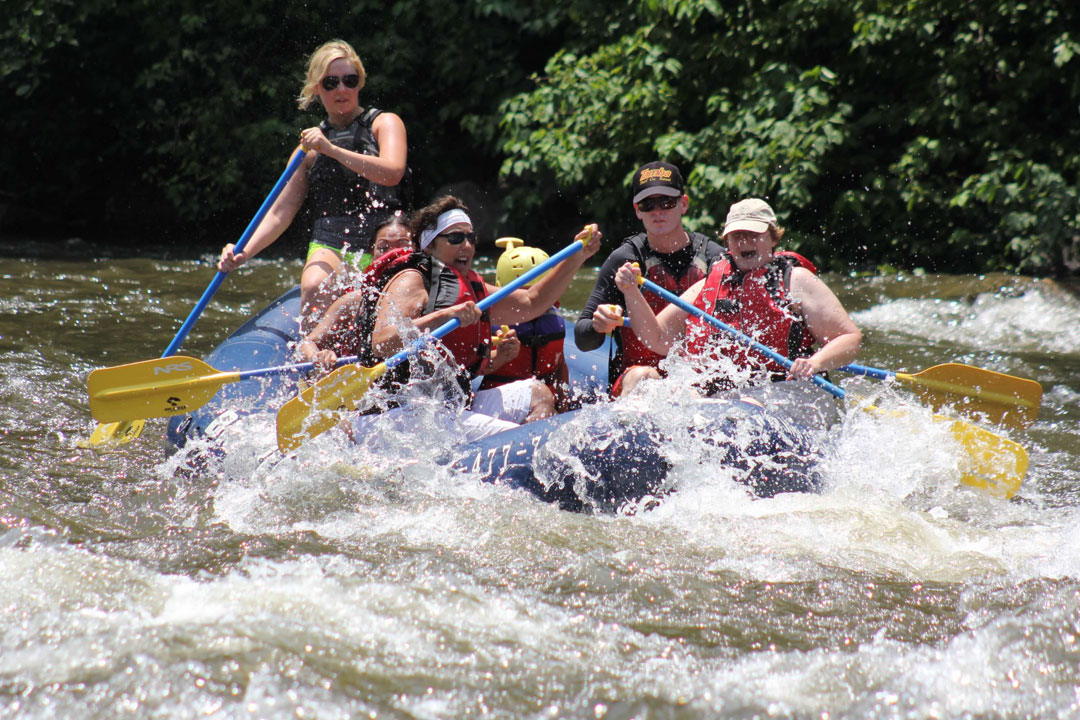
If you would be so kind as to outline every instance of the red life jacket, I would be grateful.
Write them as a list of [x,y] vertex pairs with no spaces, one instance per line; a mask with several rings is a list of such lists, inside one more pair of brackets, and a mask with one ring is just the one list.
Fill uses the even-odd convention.
[[[675,277],[669,273],[655,253],[647,245],[647,236],[643,232],[626,240],[634,247],[644,277],[676,295],[680,295],[696,283],[705,277],[709,269],[709,262],[706,255],[708,240],[703,234],[691,233],[690,238],[694,248],[694,257],[687,269],[681,277]],[[663,357],[649,349],[638,337],[630,327],[624,327],[619,330],[621,334],[621,363],[620,374],[630,367],[636,365],[658,366]],[[645,298],[654,313],[658,313],[669,304],[654,293],[645,293]]]
[[[430,257],[429,271],[425,275],[425,283],[429,294],[423,315],[467,301],[478,302],[488,295],[485,282],[479,274],[472,270],[465,277],[456,270]],[[442,344],[449,350],[454,359],[468,374],[470,379],[475,378],[482,364],[489,357],[492,331],[488,312],[484,311],[479,321],[471,325],[458,327],[441,339]]]
[[[817,274],[817,268],[808,260],[795,252],[779,251],[769,264],[745,273],[737,271],[728,257],[714,264],[694,305],[789,359],[811,356],[815,344],[803,317],[794,313],[790,296],[790,273],[796,265]],[[741,367],[761,369],[782,377],[787,371],[779,364],[744,346],[725,332],[690,314],[687,319],[687,354],[711,357],[727,356]]]
[[[408,248],[398,248],[390,251],[379,257],[364,271],[358,292],[363,294],[363,308],[340,332],[335,328],[335,351],[342,354],[338,348],[357,354],[364,361],[375,359],[370,343],[375,324],[377,303],[382,292],[392,279],[405,270],[417,270],[421,275],[428,293],[423,315],[470,300],[478,302],[487,295],[486,286],[478,274],[471,270],[467,278],[425,253],[415,252]],[[491,331],[488,313],[484,312],[480,321],[466,327],[458,327],[440,340],[470,380],[475,377],[482,363],[490,353]],[[396,373],[401,378],[407,377],[407,363],[402,363],[400,372]]]
[[532,378],[546,378],[556,373],[565,362],[564,356],[565,322],[556,310],[553,308],[531,321],[512,326],[521,342],[520,351],[512,360],[502,366],[496,374],[485,376],[481,389],[487,389],[518,380]]
[[374,327],[375,313],[378,299],[389,280],[405,269],[417,269],[424,273],[421,266],[426,264],[424,257],[408,248],[395,248],[375,259],[363,272],[355,284],[346,288],[342,296],[353,295],[353,299],[360,304],[360,308],[348,317],[340,318],[338,322],[328,333],[322,345],[332,350],[339,356],[358,355],[362,364],[369,365],[377,361],[369,344]]

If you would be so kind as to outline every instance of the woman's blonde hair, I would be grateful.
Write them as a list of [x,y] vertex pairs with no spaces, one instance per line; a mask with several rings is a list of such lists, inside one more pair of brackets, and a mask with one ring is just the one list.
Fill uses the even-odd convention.
[[322,79],[326,75],[329,65],[337,59],[344,59],[349,61],[355,66],[359,79],[358,91],[364,87],[366,79],[366,72],[360,59],[350,44],[342,40],[332,40],[325,43],[316,50],[309,59],[306,80],[298,99],[298,105],[301,110],[306,110],[317,97],[317,89]]

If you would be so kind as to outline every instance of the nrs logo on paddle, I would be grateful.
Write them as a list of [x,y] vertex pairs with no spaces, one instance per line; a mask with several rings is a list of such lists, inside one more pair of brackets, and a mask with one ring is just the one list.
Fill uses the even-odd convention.
[[175,372],[186,372],[192,370],[192,364],[189,362],[182,362],[178,363],[170,363],[162,367],[160,366],[154,367],[153,372],[155,376],[163,374],[169,374]]

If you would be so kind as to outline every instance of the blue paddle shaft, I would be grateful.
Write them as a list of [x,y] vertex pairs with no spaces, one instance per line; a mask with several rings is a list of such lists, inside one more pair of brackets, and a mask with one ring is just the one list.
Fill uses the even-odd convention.
[[[490,295],[480,300],[477,304],[478,309],[485,311],[518,289],[530,283],[561,262],[585,248],[585,242],[575,241],[565,248]],[[406,348],[386,360],[385,364],[388,369],[396,366],[434,340],[443,337],[459,327],[461,323],[457,318],[453,318],[426,335],[415,341]]]
[[896,373],[892,371],[879,369],[855,364],[850,364],[837,369],[841,371],[866,376],[876,379],[883,380],[887,380],[895,376]]
[[[641,283],[645,288],[683,310],[703,320],[734,337],[747,346],[775,361],[786,369],[790,369],[792,365],[791,360],[778,353],[702,310],[687,302],[677,295],[663,288],[646,278],[642,278]],[[845,391],[816,374],[810,378],[812,382],[838,398],[844,398]]]
[[[306,153],[303,149],[299,149],[249,224],[234,248],[234,253],[240,253],[305,157]],[[208,305],[225,278],[228,272],[219,270],[162,355],[162,357],[167,357],[175,354],[197,320]]]
[[[241,380],[277,374],[289,374],[287,373],[299,374],[308,372],[316,367],[316,362],[308,362],[300,363],[241,371],[237,373],[237,380]],[[358,362],[359,356],[345,356],[338,359],[333,366],[335,368]]]
[[[535,267],[496,292],[478,302],[477,307],[483,312],[519,288],[530,283],[535,279],[562,261],[584,248],[584,243],[576,241],[545,262]],[[440,326],[431,333],[415,341],[408,347],[385,361],[388,369],[397,365],[435,339],[443,337],[460,326],[460,320],[454,318]],[[237,372],[237,380],[241,380],[276,374],[294,373],[298,374],[312,370],[317,365],[313,362],[299,363]],[[334,368],[358,362],[358,356],[340,357],[334,364]]]

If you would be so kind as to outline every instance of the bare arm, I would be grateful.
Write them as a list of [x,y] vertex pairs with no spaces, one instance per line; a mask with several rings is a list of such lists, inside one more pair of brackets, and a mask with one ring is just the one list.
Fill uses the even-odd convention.
[[791,277],[791,298],[799,304],[809,331],[820,347],[811,357],[795,360],[789,372],[790,377],[807,378],[814,374],[842,367],[855,359],[861,344],[862,334],[831,289],[818,277],[804,268],[794,268]]
[[334,331],[352,321],[364,308],[364,290],[359,290],[348,293],[334,301],[318,324],[297,347],[297,351],[305,359],[328,367],[333,365],[338,359],[337,354],[327,346],[331,343]]
[[[655,315],[643,295],[637,280],[641,275],[639,267],[634,263],[626,263],[616,272],[615,283],[623,293],[632,328],[640,340],[652,351],[662,355],[667,355],[672,347],[685,333],[685,321],[687,313],[674,305],[669,305]],[[695,302],[705,282],[700,281],[688,289],[681,297],[689,303]]]
[[[600,249],[602,234],[595,224],[589,224],[577,233],[574,239],[585,242],[584,249],[565,259],[540,280],[528,288],[520,289],[512,293],[500,302],[490,308],[491,320],[493,324],[500,324],[512,325],[531,320],[541,315],[555,304],[569,285],[577,271],[585,261]],[[488,285],[488,293],[495,292],[498,288]]]
[[314,153],[308,153],[254,232],[242,252],[238,254],[234,252],[234,244],[227,244],[221,254],[218,265],[219,271],[228,272],[233,270],[254,257],[277,239],[290,225],[306,198],[308,191],[307,172],[316,159]]
[[372,156],[344,149],[331,143],[325,136],[320,128],[316,127],[306,129],[300,134],[304,144],[319,153],[338,162],[345,167],[371,181],[384,186],[395,186],[400,182],[405,172],[407,160],[407,137],[404,123],[397,114],[384,112],[378,115],[372,125],[372,132],[379,146],[379,156]]
[[397,322],[401,318],[412,319],[416,328],[421,331],[434,329],[456,317],[463,327],[478,322],[482,314],[474,302],[465,302],[421,316],[428,299],[428,293],[421,275],[417,270],[404,270],[390,280],[377,304],[375,325],[372,335],[372,349],[377,356],[385,358],[402,349],[403,344],[399,334]]

